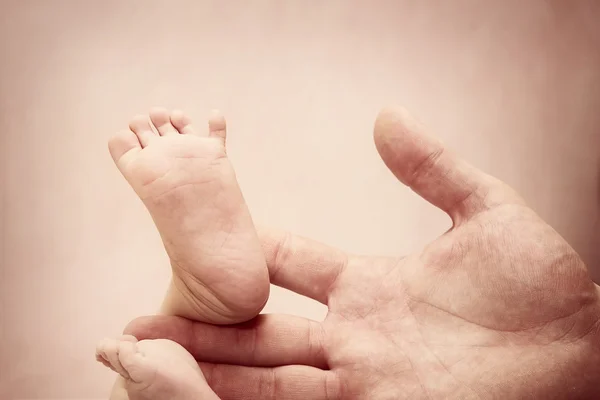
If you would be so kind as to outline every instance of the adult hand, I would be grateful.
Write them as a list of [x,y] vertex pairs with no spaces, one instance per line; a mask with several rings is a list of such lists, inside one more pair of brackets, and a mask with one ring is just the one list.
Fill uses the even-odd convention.
[[167,316],[143,317],[132,322],[125,331],[140,338],[171,338],[182,344],[198,359],[211,387],[224,399],[290,399],[294,400],[379,399],[468,399],[472,398],[499,399],[574,399],[600,396],[600,305],[597,286],[590,280],[587,269],[572,248],[531,210],[514,191],[501,182],[471,167],[424,133],[402,110],[385,110],[378,117],[375,129],[376,145],[384,161],[399,180],[452,217],[453,228],[421,250],[403,257],[369,257],[350,255],[306,239],[272,231],[261,233],[272,283],[327,304],[329,311],[323,323],[285,315],[262,315],[242,325],[218,327]]

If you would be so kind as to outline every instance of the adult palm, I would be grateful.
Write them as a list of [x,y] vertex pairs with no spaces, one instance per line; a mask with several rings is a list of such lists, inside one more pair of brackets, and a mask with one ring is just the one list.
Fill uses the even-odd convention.
[[454,223],[450,230],[421,250],[405,257],[368,257],[351,255],[309,240],[274,231],[262,231],[261,236],[273,283],[327,304],[329,311],[323,323],[285,315],[262,315],[242,325],[219,327],[166,316],[143,317],[132,322],[125,331],[141,338],[171,338],[183,344],[199,361],[208,383],[222,399],[268,399],[319,400],[354,399],[593,398],[600,392],[596,377],[600,374],[600,305],[598,288],[591,280],[585,266],[571,247],[543,221],[505,184],[473,168],[424,132],[403,110],[387,109],[380,114],[375,125],[375,141],[382,158],[397,178],[431,203],[448,213]]

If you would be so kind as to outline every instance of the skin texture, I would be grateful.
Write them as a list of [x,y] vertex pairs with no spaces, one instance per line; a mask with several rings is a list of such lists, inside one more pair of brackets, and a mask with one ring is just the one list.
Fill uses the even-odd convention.
[[402,109],[384,109],[377,118],[374,132],[377,149],[386,165],[402,183],[448,214],[454,223],[450,230],[420,250],[402,257],[367,257],[348,254],[313,241],[272,230],[259,231],[272,283],[327,304],[329,311],[323,323],[285,315],[263,315],[243,324],[220,327],[169,316],[143,317],[131,322],[124,331],[141,339],[167,338],[177,341],[197,359],[209,385],[223,399],[478,399],[542,398],[547,399],[585,399],[600,396],[597,377],[600,372],[599,330],[600,308],[598,287],[591,281],[586,267],[571,247],[526,205],[521,197],[503,183],[473,168],[423,132],[423,128]]

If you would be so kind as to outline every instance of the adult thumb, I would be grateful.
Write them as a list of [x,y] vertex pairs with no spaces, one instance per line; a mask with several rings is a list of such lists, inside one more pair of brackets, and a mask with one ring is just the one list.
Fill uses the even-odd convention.
[[523,202],[516,193],[505,184],[475,168],[449,150],[437,139],[425,133],[425,128],[403,108],[385,108],[379,114],[375,122],[374,135],[376,147],[385,164],[398,179],[426,200],[450,215],[455,225],[486,209],[507,202]]

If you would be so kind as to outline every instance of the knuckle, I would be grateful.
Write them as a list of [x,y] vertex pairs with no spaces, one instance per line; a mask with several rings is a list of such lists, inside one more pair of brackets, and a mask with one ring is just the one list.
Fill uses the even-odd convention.
[[445,148],[440,146],[440,147],[434,150],[429,153],[413,167],[411,171],[407,180],[407,184],[411,187],[420,183],[432,170],[438,166],[440,161],[445,153]]

